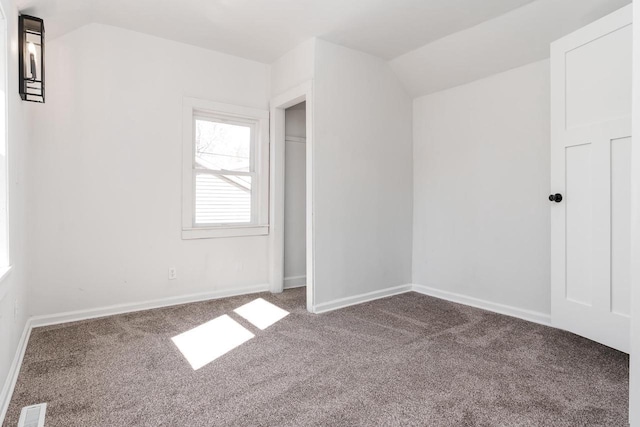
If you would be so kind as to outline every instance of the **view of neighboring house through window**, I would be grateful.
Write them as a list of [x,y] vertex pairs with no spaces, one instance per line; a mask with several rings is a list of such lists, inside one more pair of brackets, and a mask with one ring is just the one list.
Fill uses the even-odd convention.
[[252,182],[255,177],[251,148],[252,144],[253,130],[251,125],[234,122],[221,123],[212,119],[195,117],[195,160],[194,164],[195,182],[195,226],[225,224],[247,224],[252,222]]

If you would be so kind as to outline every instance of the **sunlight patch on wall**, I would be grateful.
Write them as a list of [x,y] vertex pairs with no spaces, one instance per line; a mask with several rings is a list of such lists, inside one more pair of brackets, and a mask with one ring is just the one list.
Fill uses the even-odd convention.
[[190,364],[195,371],[208,364],[254,337],[254,334],[249,331],[227,315],[224,315],[219,317],[172,338],[172,340]]
[[259,298],[234,310],[233,311],[261,330],[265,329],[287,316],[289,312],[278,307],[261,298]]

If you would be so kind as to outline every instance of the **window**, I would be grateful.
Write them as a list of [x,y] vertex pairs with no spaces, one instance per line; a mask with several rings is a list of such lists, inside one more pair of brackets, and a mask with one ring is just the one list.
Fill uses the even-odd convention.
[[256,235],[268,235],[268,112],[260,110],[187,98],[184,102],[183,169],[183,239]]

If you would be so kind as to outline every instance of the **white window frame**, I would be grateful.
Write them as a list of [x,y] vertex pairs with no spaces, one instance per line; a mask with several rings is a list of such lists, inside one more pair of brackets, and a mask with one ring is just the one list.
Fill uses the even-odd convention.
[[[182,167],[183,171],[182,212],[182,239],[195,239],[269,235],[268,215],[269,209],[269,116],[268,110],[263,110],[193,98],[183,98],[183,158]],[[252,175],[251,214],[251,223],[245,224],[195,225],[195,131],[195,119],[206,119],[252,127],[251,153],[253,170]]]

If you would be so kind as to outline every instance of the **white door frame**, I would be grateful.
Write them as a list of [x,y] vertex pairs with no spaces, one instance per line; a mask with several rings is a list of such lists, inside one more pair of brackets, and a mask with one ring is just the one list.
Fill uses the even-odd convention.
[[[640,139],[636,138],[632,142],[631,168],[632,172],[632,190],[631,235],[632,243],[631,266],[631,339],[630,368],[630,399],[629,403],[630,411],[630,425],[635,426],[640,425],[640,145]],[[633,32],[633,59],[634,63],[633,80],[632,130],[633,135],[640,136],[640,25],[634,25]],[[634,22],[640,22],[640,4],[639,0],[634,0],[633,6]]]
[[314,234],[313,211],[313,89],[312,81],[308,81],[273,98],[270,103],[270,228],[269,251],[270,255],[269,276],[270,292],[278,293],[284,290],[284,233],[285,159],[285,110],[290,107],[306,101],[306,272],[306,305],[309,312],[313,312],[314,300]]

